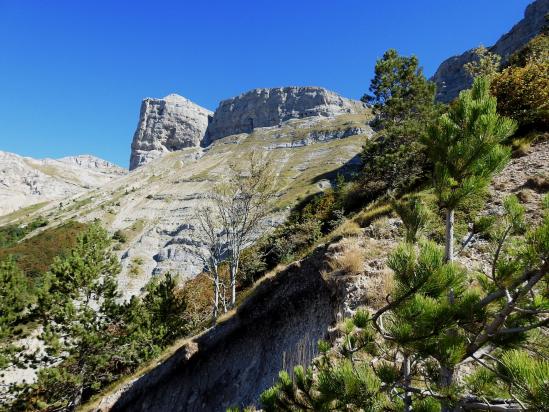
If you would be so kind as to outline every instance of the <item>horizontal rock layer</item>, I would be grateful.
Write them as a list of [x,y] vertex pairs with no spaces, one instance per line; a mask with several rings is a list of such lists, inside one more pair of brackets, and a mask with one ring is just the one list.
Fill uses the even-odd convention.
[[178,95],[170,95],[162,99],[146,98],[142,104],[139,123],[133,139],[130,163],[130,170],[161,156],[166,153],[190,147],[206,146],[216,140],[232,135],[252,132],[257,128],[277,126],[289,120],[311,117],[333,117],[344,114],[360,113],[364,111],[363,103],[341,97],[335,93],[319,87],[283,87],[285,88],[256,89],[227,100],[222,101],[214,114]]
[[215,112],[206,134],[205,145],[229,135],[254,132],[254,128],[275,126],[291,119],[318,116],[331,117],[343,114],[350,114],[359,112],[364,109],[362,103],[341,97],[335,93],[319,87],[285,87],[281,88],[255,89],[233,98],[222,101]]

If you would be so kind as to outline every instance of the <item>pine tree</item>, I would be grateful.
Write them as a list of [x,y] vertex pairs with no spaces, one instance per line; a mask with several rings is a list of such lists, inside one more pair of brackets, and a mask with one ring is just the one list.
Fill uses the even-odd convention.
[[[341,325],[342,338],[340,346],[332,349],[326,341],[319,344],[321,355],[310,368],[295,367],[293,377],[283,370],[276,384],[261,395],[261,402],[266,411],[294,411],[354,410],[377,411],[399,410],[412,411],[495,410],[548,410],[549,404],[546,387],[549,376],[549,363],[540,344],[544,337],[539,331],[548,325],[549,289],[549,196],[545,197],[543,222],[522,236],[524,208],[512,197],[505,201],[504,229],[495,228],[493,268],[488,273],[479,275],[444,260],[444,251],[434,243],[422,239],[417,245],[406,243],[399,246],[390,257],[389,265],[394,271],[395,286],[387,298],[387,305],[373,313],[361,309]],[[472,367],[474,371],[462,383],[456,382],[456,371]],[[471,284],[476,275],[478,287]]]
[[435,103],[435,84],[426,79],[416,57],[400,56],[394,49],[390,49],[376,62],[375,75],[371,82],[370,89],[371,95],[364,95],[362,100],[372,106],[375,117],[372,125],[379,130],[375,137],[366,141],[361,155],[364,166],[361,175],[363,190],[369,200],[390,190],[401,194],[425,179],[429,168],[424,148],[420,141],[429,123],[437,117],[441,110],[441,106]]
[[496,112],[497,101],[490,93],[488,80],[479,76],[474,82],[472,89],[461,92],[459,98],[450,108],[449,112],[442,115],[430,129],[424,141],[429,156],[434,165],[433,184],[441,206],[446,210],[446,260],[453,261],[454,211],[466,198],[482,191],[487,187],[493,175],[502,169],[508,160],[510,151],[501,144],[516,130],[516,123],[510,119],[501,116]]
[[363,101],[371,105],[376,116],[376,125],[381,128],[390,128],[408,125],[413,121],[421,122],[429,118],[434,108],[435,84],[426,79],[416,56],[407,57],[399,55],[395,49],[389,49],[384,53],[383,57],[376,62],[375,75],[371,82],[370,89],[372,95],[367,94],[362,97]]

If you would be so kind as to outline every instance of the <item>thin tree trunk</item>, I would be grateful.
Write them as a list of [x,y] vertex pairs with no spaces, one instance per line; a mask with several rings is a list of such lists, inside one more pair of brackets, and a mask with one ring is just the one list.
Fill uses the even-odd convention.
[[231,263],[230,271],[230,275],[231,279],[230,278],[231,296],[231,307],[234,307],[236,303],[236,279],[238,267],[238,260],[234,259]]
[[213,322],[214,324],[218,315],[219,299],[220,290],[219,285],[219,277],[218,273],[217,268],[215,268],[214,279],[214,301],[212,314]]
[[[452,385],[453,381],[454,374],[454,370],[452,367],[448,367],[443,365],[440,369],[440,380],[439,384],[441,388],[446,388]],[[453,408],[451,406],[446,400],[442,400],[442,405],[441,412],[451,412]]]
[[453,248],[454,242],[454,209],[447,209],[446,218],[446,223],[445,246],[445,258],[446,262],[452,262],[454,259],[454,246]]
[[407,389],[411,383],[411,370],[410,359],[407,353],[406,355],[405,353],[403,361],[403,366],[404,384],[406,388],[405,390],[404,405],[404,412],[410,412],[412,406],[411,393]]

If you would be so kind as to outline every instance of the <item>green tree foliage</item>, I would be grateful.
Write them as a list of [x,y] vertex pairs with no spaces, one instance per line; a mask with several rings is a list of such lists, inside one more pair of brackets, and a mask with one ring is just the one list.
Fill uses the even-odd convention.
[[491,78],[496,75],[499,70],[501,63],[501,56],[495,53],[490,52],[485,46],[480,46],[474,50],[474,60],[464,65],[464,67],[469,76],[474,79],[480,77]]
[[12,343],[12,337],[17,334],[18,327],[26,318],[31,305],[34,301],[34,297],[30,289],[28,280],[18,267],[12,258],[0,261],[0,368],[4,368],[14,363],[20,363],[17,355],[20,351],[20,348]]
[[[547,196],[543,222],[521,236],[524,209],[512,197],[505,202],[504,229],[505,239],[494,237],[495,258],[492,271],[482,274],[476,274],[445,260],[443,250],[432,242],[420,239],[419,244],[404,243],[390,255],[389,265],[394,272],[394,287],[387,299],[387,305],[372,314],[361,310],[341,325],[342,343],[333,349],[325,341],[319,344],[320,355],[308,369],[296,366],[293,377],[282,371],[276,384],[261,395],[261,402],[266,411],[290,411],[359,410],[372,411],[405,410],[437,411],[446,410],[503,410],[510,409],[545,410],[549,408],[546,386],[549,375],[547,360],[531,342],[549,322],[546,313],[549,303],[548,285],[549,229],[549,198]],[[455,377],[462,368],[472,368],[476,371],[461,384]]]
[[502,145],[503,141],[515,131],[517,125],[512,120],[501,116],[496,112],[497,101],[490,93],[488,79],[480,77],[474,80],[472,89],[461,92],[459,97],[447,113],[442,115],[429,131],[423,140],[426,146],[429,157],[434,164],[433,185],[441,207],[446,210],[446,259],[453,260],[453,250],[454,211],[467,198],[484,190],[491,180],[493,175],[504,167],[510,155],[510,151]]
[[415,56],[408,57],[400,56],[396,50],[390,49],[384,53],[383,57],[376,62],[375,71],[375,76],[372,80],[370,87],[371,95],[364,95],[362,100],[371,105],[376,116],[376,124],[381,128],[404,126],[414,119],[428,119],[432,111],[435,91],[435,87],[433,83],[426,80],[418,60]]
[[419,64],[418,59],[414,56],[409,57],[401,56],[391,48],[376,63],[375,76],[370,85],[371,95],[365,95],[362,100],[372,105],[376,117],[373,125],[381,130],[376,138],[366,142],[362,154],[364,166],[361,178],[363,189],[368,198],[372,199],[388,190],[395,190],[401,193],[423,180],[429,167],[420,138],[425,132],[426,126],[441,110],[435,102],[435,85],[426,79]]
[[[18,321],[17,313],[27,315],[40,324],[42,332],[39,336],[44,346],[45,356],[38,354],[39,358],[28,356],[28,363],[41,367],[37,381],[33,384],[14,385],[11,389],[14,399],[11,410],[71,410],[117,378],[132,371],[145,361],[159,354],[163,348],[188,331],[185,316],[186,302],[178,291],[175,280],[169,275],[155,280],[148,284],[141,298],[134,297],[127,303],[120,302],[115,280],[120,270],[118,259],[111,251],[111,238],[106,231],[97,224],[92,224],[79,236],[73,249],[64,256],[56,258],[50,269],[43,277],[43,281],[34,293],[36,297],[31,299],[23,293],[19,293],[24,283],[12,262],[2,264],[0,274],[6,281],[2,292],[6,297],[4,303],[9,309],[2,309],[2,322],[10,327]],[[9,362],[21,365],[25,359],[12,351],[9,345],[4,345],[5,359]]]
[[399,200],[393,200],[391,204],[393,209],[401,219],[406,229],[406,242],[411,243],[415,243],[417,240],[421,229],[425,226],[429,216],[428,211],[419,197],[415,196],[408,197],[410,198]]

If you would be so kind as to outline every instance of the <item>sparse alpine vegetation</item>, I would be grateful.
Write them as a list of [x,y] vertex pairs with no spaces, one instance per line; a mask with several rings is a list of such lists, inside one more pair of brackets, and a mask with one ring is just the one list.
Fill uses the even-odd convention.
[[102,181],[88,186],[68,173],[52,200],[0,217],[0,411],[133,411],[182,409],[292,411],[548,411],[549,351],[547,344],[549,317],[549,179],[547,33],[529,7],[526,43],[512,46],[512,55],[500,55],[498,50],[521,25],[490,49],[479,47],[458,59],[468,89],[440,89],[443,70],[432,81],[425,77],[418,58],[387,50],[376,64],[374,78],[360,103],[315,86],[256,89],[220,103],[214,114],[178,95],[144,100],[132,147],[131,174],[90,156],[39,162],[9,155],[15,163],[35,168],[39,180],[26,179],[25,188],[40,201],[45,183],[59,178],[59,167]]

